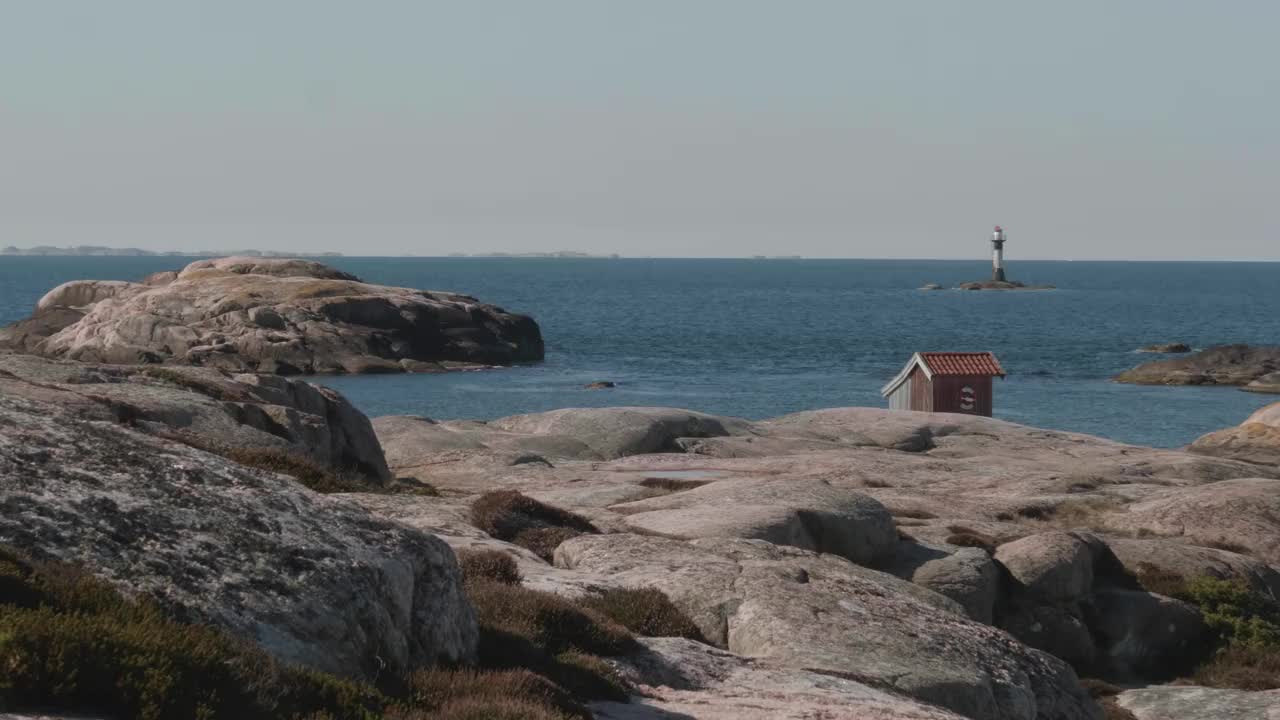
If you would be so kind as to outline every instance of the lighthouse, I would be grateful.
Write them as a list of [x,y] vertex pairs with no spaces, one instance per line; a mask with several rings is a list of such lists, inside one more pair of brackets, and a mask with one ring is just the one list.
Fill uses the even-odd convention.
[[1003,258],[1003,248],[1006,238],[1004,230],[998,224],[994,229],[992,236],[993,256],[993,268],[992,281],[1005,282],[1006,280]]

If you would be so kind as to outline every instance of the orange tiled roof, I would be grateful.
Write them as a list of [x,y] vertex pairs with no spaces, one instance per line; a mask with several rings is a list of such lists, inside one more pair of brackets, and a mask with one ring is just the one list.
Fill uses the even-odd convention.
[[1007,375],[992,352],[920,352],[920,357],[927,365],[930,372],[937,375],[975,375],[1003,376]]

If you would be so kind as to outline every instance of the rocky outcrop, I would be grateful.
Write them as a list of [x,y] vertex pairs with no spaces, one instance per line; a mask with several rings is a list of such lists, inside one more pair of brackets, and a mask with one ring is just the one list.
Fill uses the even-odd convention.
[[1246,391],[1271,394],[1280,394],[1280,372],[1273,372],[1256,379],[1245,385],[1242,389]]
[[1274,403],[1255,412],[1239,426],[1209,433],[1199,438],[1188,447],[1190,451],[1206,455],[1229,458],[1270,465],[1280,465],[1280,403]]
[[1152,361],[1126,371],[1115,377],[1117,382],[1154,385],[1220,385],[1245,386],[1258,379],[1273,373],[1280,372],[1280,347],[1255,347],[1239,344],[1212,347],[1184,357]]
[[474,660],[477,638],[476,620],[464,595],[454,554],[438,538],[377,518],[346,500],[315,494],[285,476],[238,466],[220,457],[142,433],[113,420],[86,420],[76,407],[64,408],[58,401],[0,391],[0,542],[38,558],[76,563],[130,595],[150,597],[182,619],[214,625],[255,642],[280,659],[339,674],[370,677],[436,663]]
[[285,374],[438,371],[453,363],[498,365],[542,359],[544,345],[535,321],[463,295],[366,284],[353,276],[311,261],[251,258],[224,258],[193,263],[172,277],[154,276],[143,283],[80,281],[56,287],[40,301],[32,317],[0,331],[0,346],[41,356],[99,363],[196,365],[227,370]]
[[974,281],[962,283],[957,286],[957,289],[966,290],[1043,290],[1056,289],[1054,285],[1042,284],[1030,285],[1017,281],[984,280],[982,281]]
[[713,642],[741,656],[769,659],[790,667],[824,672],[903,694],[973,718],[1008,719],[1099,718],[1101,713],[1081,689],[1073,672],[1061,661],[1027,648],[997,629],[969,620],[954,602],[887,574],[863,568],[840,559],[757,541],[705,539],[688,542],[647,536],[605,535],[576,537],[560,546],[555,555],[558,566],[610,577],[626,586],[660,588],[685,612]]
[[0,355],[0,394],[56,404],[61,411],[82,419],[120,422],[151,434],[177,439],[209,449],[232,448],[237,450],[266,449],[282,450],[302,455],[338,472],[355,476],[379,486],[392,478],[370,421],[341,395],[330,389],[280,377],[232,373],[208,368],[114,366],[55,361],[24,355]]
[[598,702],[589,707],[597,720],[672,720],[688,718],[703,720],[950,720],[960,720],[960,715],[846,678],[827,673],[794,668],[760,659],[748,658],[679,638],[642,639],[643,651],[611,663],[636,688],[637,695],[628,703]]
[[[1280,469],[1175,450],[1134,447],[1082,435],[1024,427],[990,418],[849,408],[805,412],[765,421],[743,421],[665,407],[560,411],[483,423],[385,417],[374,422],[396,472],[430,482],[448,495],[447,509],[433,499],[362,496],[361,504],[389,517],[443,534],[453,546],[504,549],[514,556],[528,585],[576,597],[618,585],[657,588],[668,594],[708,639],[749,662],[790,671],[814,670],[981,719],[1073,694],[1021,665],[1050,656],[1124,683],[1168,677],[1180,664],[1197,658],[1204,628],[1193,607],[1143,590],[1134,575],[1241,577],[1258,589],[1270,589],[1275,573],[1262,553],[1249,557],[1182,532],[1199,521],[1147,516],[1148,505],[1164,500],[1190,515],[1202,506],[1197,498],[1176,502],[1178,493],[1231,496],[1237,483],[1280,482]],[[585,516],[605,534],[571,539],[557,548],[555,567],[469,527],[464,499],[495,488],[509,488]],[[735,683],[682,689],[657,683],[659,698],[643,698],[633,708],[606,707],[616,718],[679,710],[700,696],[712,707],[732,707],[743,698]],[[1203,523],[1261,538],[1275,529],[1264,490],[1255,503],[1224,522],[1210,503]],[[704,662],[681,652],[670,671]]]
[[1211,718],[1225,720],[1280,720],[1280,690],[1257,692],[1189,686],[1158,686],[1123,691],[1117,697],[1117,703],[1139,720],[1207,720]]
[[1125,525],[1134,530],[1144,530],[1152,534],[1179,537],[1185,543],[1210,547],[1226,547],[1239,552],[1250,554],[1269,564],[1280,566],[1280,480],[1264,478],[1247,478],[1219,482],[1208,485],[1172,490],[1131,506],[1124,517]]
[[1172,343],[1158,344],[1145,346],[1137,351],[1144,353],[1169,354],[1182,354],[1191,352],[1192,349],[1187,343],[1176,342]]

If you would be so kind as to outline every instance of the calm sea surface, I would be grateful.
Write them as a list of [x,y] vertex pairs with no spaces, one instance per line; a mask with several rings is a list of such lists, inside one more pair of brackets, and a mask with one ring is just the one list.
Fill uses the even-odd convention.
[[[1149,343],[1183,341],[1198,347],[1231,342],[1280,345],[1280,263],[1178,263],[1014,262],[1009,272],[1021,281],[1057,284],[1059,291],[1008,293],[916,290],[927,281],[949,285],[986,276],[990,267],[979,261],[369,258],[334,258],[325,261],[375,283],[464,292],[537,318],[548,344],[544,364],[477,373],[322,378],[370,415],[419,414],[439,418],[488,418],[573,406],[662,405],[758,419],[806,409],[853,405],[884,406],[878,390],[918,350],[992,350],[1012,375],[996,385],[996,416],[1009,420],[1155,446],[1181,446],[1207,431],[1241,422],[1252,410],[1277,399],[1224,388],[1140,387],[1113,384],[1107,378],[1150,357],[1133,351]],[[70,279],[135,279],[191,261],[183,258],[64,258],[0,257],[0,324],[24,318],[45,290]],[[598,379],[618,382],[615,390],[587,391],[581,385]]]

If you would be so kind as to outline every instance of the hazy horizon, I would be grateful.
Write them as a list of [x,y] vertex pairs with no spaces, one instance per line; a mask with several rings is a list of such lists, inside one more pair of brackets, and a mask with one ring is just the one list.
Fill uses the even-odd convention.
[[1280,16],[1275,3],[1089,2],[1051,6],[1013,2],[880,4],[816,0],[788,4],[749,0],[628,4],[598,0],[351,3],[123,0],[108,5],[51,0],[10,4],[0,39],[0,246],[89,245],[182,251],[246,249],[390,256],[569,250],[634,257],[745,257],[767,255],[868,259],[981,259],[993,224],[1006,226],[1011,267],[1021,260],[1280,260],[1280,140],[1280,54],[1269,36]]

